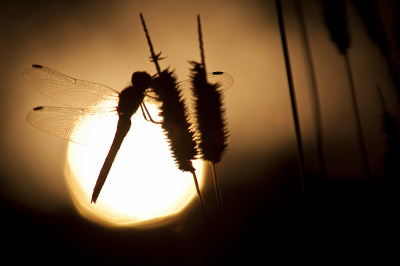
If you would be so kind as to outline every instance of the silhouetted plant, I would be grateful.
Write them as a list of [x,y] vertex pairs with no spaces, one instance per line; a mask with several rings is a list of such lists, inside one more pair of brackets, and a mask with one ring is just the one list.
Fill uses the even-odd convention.
[[325,22],[330,32],[331,39],[336,45],[341,54],[345,54],[347,49],[350,47],[350,38],[347,25],[347,20],[346,9],[344,0],[321,0]]
[[385,175],[386,179],[392,183],[400,181],[400,169],[399,165],[400,159],[400,134],[399,125],[396,117],[390,114],[387,109],[380,89],[378,86],[378,92],[382,103],[383,109],[382,119],[383,125],[383,130],[386,136],[385,144],[387,148],[386,152],[384,156],[385,166]]
[[178,167],[182,171],[187,171],[192,173],[198,197],[199,198],[203,213],[208,229],[212,237],[212,230],[208,218],[193,165],[191,160],[195,159],[197,154],[196,143],[194,140],[194,133],[190,129],[191,126],[187,118],[187,113],[186,108],[178,90],[177,89],[177,84],[175,74],[167,69],[161,72],[158,62],[160,59],[161,53],[155,54],[142,14],[140,12],[140,16],[150,50],[152,61],[155,65],[157,70],[158,76],[154,78],[151,87],[158,96],[161,103],[160,110],[161,110],[160,114],[163,118],[162,127],[169,140],[170,147]]
[[276,5],[281,38],[282,43],[282,47],[284,55],[286,69],[290,96],[296,136],[300,162],[300,176],[302,188],[303,196],[307,207],[308,205],[307,193],[308,187],[308,183],[304,154],[299,120],[297,106],[296,98],[294,88],[292,73],[289,54],[287,44],[285,31],[283,19],[281,3],[280,0],[276,0]]
[[356,121],[356,126],[359,140],[366,178],[367,182],[371,180],[371,176],[366,147],[362,130],[358,106],[355,93],[355,88],[352,75],[348,51],[351,42],[347,24],[347,18],[345,2],[344,0],[321,0],[323,15],[332,40],[336,45],[340,53],[344,56],[347,70],[350,87],[352,103]]
[[[377,44],[389,67],[389,73],[397,90],[398,98],[400,101],[400,71],[398,62],[397,57],[393,55],[392,50],[390,47],[388,40],[386,36],[382,21],[379,16],[377,4],[372,0],[352,0],[352,2],[356,8],[362,19],[363,23],[370,38],[373,43]],[[398,26],[395,30],[399,31],[400,27],[399,23],[394,27]],[[397,1],[395,8],[400,8],[400,5]]]
[[193,132],[189,130],[190,124],[186,116],[186,108],[177,88],[177,83],[176,78],[173,72],[165,69],[158,77],[154,78],[151,87],[158,96],[161,102],[160,115],[163,119],[162,127],[169,141],[171,150],[178,167],[181,171],[195,172],[191,160],[196,159],[197,154],[196,145]]
[[210,84],[207,79],[205,63],[205,59],[200,16],[197,17],[198,25],[198,30],[200,50],[201,60],[203,62],[199,63],[194,61],[190,62],[192,66],[191,73],[191,80],[193,87],[193,92],[195,105],[196,129],[197,134],[196,139],[202,159],[211,163],[212,167],[214,183],[221,222],[221,230],[223,235],[223,214],[221,196],[218,181],[216,164],[219,163],[228,146],[228,133],[227,124],[224,118],[224,111],[221,92],[217,90],[221,84]]
[[307,58],[310,74],[311,87],[314,104],[315,116],[316,133],[317,143],[317,150],[319,163],[321,171],[321,175],[324,179],[327,177],[325,161],[323,147],[322,126],[321,109],[321,105],[319,99],[318,91],[317,87],[315,71],[312,58],[310,45],[309,42],[306,30],[306,28],[301,5],[301,1],[297,0],[296,3],[297,12],[299,16],[301,30]]

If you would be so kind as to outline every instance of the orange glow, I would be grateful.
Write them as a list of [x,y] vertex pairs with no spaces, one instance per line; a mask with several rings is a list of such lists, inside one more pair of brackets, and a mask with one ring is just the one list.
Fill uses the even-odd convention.
[[[107,136],[109,142],[102,146],[92,146],[69,143],[66,173],[67,183],[75,205],[82,215],[94,221],[104,224],[116,226],[131,226],[158,223],[169,215],[179,212],[195,197],[196,193],[191,173],[178,170],[172,157],[160,125],[156,125],[140,119],[135,115],[132,119],[132,126],[119,151],[96,204],[90,204],[91,195],[99,173],[110,147],[112,140],[109,136],[115,134],[117,117],[107,128],[108,133],[104,130],[98,132],[98,137]],[[200,185],[202,187],[202,161],[198,160],[193,162]],[[154,111],[155,106],[147,106]]]

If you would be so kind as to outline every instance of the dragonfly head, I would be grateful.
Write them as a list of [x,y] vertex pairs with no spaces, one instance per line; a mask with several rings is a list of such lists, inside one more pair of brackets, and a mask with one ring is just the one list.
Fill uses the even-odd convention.
[[144,87],[142,88],[147,89],[149,86],[150,88],[151,76],[146,72],[134,72],[131,79],[132,83],[132,85],[136,87],[137,86]]

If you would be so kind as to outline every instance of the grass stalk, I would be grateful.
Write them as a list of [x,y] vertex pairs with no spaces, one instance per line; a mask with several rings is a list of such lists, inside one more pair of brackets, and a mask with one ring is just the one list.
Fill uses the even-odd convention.
[[300,162],[300,178],[302,189],[304,201],[307,209],[308,207],[308,200],[307,189],[308,191],[307,176],[303,147],[299,120],[296,99],[291,68],[290,59],[287,44],[283,19],[281,2],[280,0],[276,0],[276,5],[278,17],[282,45],[284,56],[287,75],[289,89],[293,116],[298,150]]
[[346,2],[343,0],[322,0],[322,9],[326,25],[329,31],[330,31],[331,39],[337,47],[341,55],[343,55],[345,60],[347,74],[350,87],[351,99],[356,121],[356,126],[362,158],[364,166],[364,170],[367,182],[371,181],[371,176],[366,147],[362,130],[358,106],[356,98],[354,82],[352,75],[348,50],[351,43],[350,35],[348,29],[348,21],[346,11]]
[[219,187],[219,184],[217,176],[217,164],[215,163],[211,163],[213,175],[214,184],[217,201],[220,217],[221,230],[221,234],[224,239],[224,218],[222,204],[221,195]]
[[360,118],[359,109],[356,98],[355,89],[354,83],[352,75],[350,62],[348,53],[347,50],[344,54],[344,56],[346,64],[346,68],[348,76],[350,87],[351,97],[353,109],[353,111],[355,115],[356,121],[356,125],[362,157],[366,179],[367,183],[371,181],[371,175],[368,158],[365,142],[362,130]]
[[300,23],[300,27],[303,39],[309,71],[310,75],[311,87],[314,105],[314,113],[315,111],[314,121],[316,128],[317,151],[318,157],[321,173],[321,177],[326,180],[327,176],[325,160],[323,145],[322,129],[321,106],[319,99],[319,95],[317,87],[315,70],[312,57],[310,44],[308,38],[303,12],[300,0],[296,0],[296,7],[299,18]]

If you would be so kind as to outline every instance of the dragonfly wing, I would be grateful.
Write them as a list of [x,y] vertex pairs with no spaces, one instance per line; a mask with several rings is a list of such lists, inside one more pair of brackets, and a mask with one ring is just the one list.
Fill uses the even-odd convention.
[[118,105],[119,97],[119,93],[108,87],[98,84],[72,78],[46,67],[38,65],[33,65],[24,69],[24,75],[29,82],[39,91],[56,102],[73,107],[95,108],[93,107],[114,107]]
[[[211,73],[207,73],[207,79],[209,83],[214,84],[218,84],[220,85],[218,89],[221,93],[222,93],[229,89],[233,83],[234,81],[231,75],[227,73],[223,72],[209,72]],[[191,79],[190,79],[177,83],[177,85],[178,89],[184,94],[188,91],[192,91],[192,84]],[[157,100],[158,96],[154,93],[152,89],[148,89],[146,92],[146,96],[145,101],[154,102],[158,103],[157,102]]]
[[[193,92],[192,88],[193,88],[192,82],[190,79],[178,83],[177,86],[180,92],[182,97],[185,101],[187,108],[189,119],[194,122],[195,105]],[[211,72],[207,74],[207,81],[212,84],[219,84],[218,91],[222,93],[229,89],[233,83],[233,77],[227,73],[223,72]]]
[[218,89],[221,93],[222,93],[229,89],[233,83],[234,81],[232,76],[227,73],[223,72],[210,72],[212,73],[207,73],[207,79],[209,83],[214,84],[218,84],[220,85]]
[[37,128],[45,132],[54,136],[64,138],[73,142],[81,144],[102,144],[113,139],[118,120],[118,116],[116,108],[103,108],[81,109],[58,107],[37,107],[28,113],[27,118],[28,122]]
[[[222,93],[229,89],[233,83],[234,80],[230,74],[223,72],[209,72],[211,73],[207,73],[207,81],[212,84],[218,84],[220,85],[218,89],[221,93]],[[178,83],[178,87],[180,91],[192,90],[192,83],[190,79]]]

